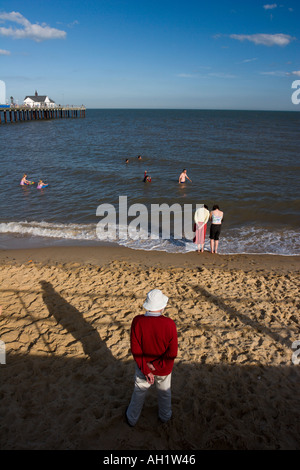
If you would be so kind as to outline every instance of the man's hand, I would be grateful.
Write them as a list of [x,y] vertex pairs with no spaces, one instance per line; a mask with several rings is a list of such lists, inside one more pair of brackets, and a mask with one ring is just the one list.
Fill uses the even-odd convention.
[[148,383],[152,385],[153,383],[154,385],[154,376],[150,371],[150,373],[146,375],[146,379]]
[[[154,382],[154,376],[151,371],[150,373],[146,375],[147,382],[150,384],[153,384]],[[148,368],[152,371],[155,371],[155,368],[152,363],[148,362],[147,364]]]

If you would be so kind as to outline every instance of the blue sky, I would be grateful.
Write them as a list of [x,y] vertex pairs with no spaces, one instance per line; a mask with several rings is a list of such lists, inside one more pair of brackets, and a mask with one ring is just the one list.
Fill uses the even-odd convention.
[[196,1],[168,0],[101,0],[97,1],[87,0],[29,0],[25,1],[2,0],[0,7],[0,79],[6,83],[6,98],[12,97],[21,104],[26,95],[34,94],[35,90],[50,97],[57,103],[78,105],[83,104],[90,108],[158,108],[299,110],[300,106],[292,103],[292,83],[300,78],[300,57],[299,50],[300,28],[300,0],[267,1],[229,0]]

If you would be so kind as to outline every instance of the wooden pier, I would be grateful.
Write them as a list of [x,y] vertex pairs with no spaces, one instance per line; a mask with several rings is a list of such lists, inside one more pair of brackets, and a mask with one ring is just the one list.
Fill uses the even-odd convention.
[[73,118],[84,118],[86,109],[84,106],[66,106],[44,107],[32,107],[24,105],[16,106],[17,105],[12,105],[8,107],[0,105],[0,124],[7,123],[14,123],[27,121],[48,120],[54,119]]

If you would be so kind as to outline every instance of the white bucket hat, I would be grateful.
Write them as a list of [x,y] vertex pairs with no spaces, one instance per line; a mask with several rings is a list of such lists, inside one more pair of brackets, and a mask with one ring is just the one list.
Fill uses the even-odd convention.
[[157,311],[161,310],[165,308],[168,302],[168,297],[164,295],[161,291],[157,289],[152,289],[147,295],[146,301],[143,305],[144,308],[149,311]]

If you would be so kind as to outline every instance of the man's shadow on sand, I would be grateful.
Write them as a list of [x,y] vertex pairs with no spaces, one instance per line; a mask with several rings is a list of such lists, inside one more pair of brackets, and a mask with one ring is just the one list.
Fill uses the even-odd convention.
[[101,338],[98,331],[86,321],[81,313],[61,296],[53,287],[50,282],[42,281],[40,283],[42,290],[42,297],[44,302],[47,307],[50,314],[67,332],[71,334],[76,342],[80,342],[82,345],[84,353],[91,359],[99,359],[99,354],[106,355],[107,360],[114,360],[112,355],[106,344]]
[[[288,364],[280,366],[276,365],[225,363],[176,361],[172,381],[172,396],[174,420],[160,429],[156,420],[157,403],[155,395],[146,399],[140,420],[136,428],[129,428],[124,418],[124,413],[133,389],[134,361],[119,360],[114,357],[95,327],[88,323],[80,312],[60,295],[49,282],[41,281],[42,297],[52,319],[56,321],[59,334],[67,333],[75,339],[68,344],[80,342],[87,357],[68,355],[15,352],[8,351],[6,366],[0,368],[2,388],[1,392],[0,411],[3,422],[0,447],[4,449],[63,449],[123,449],[158,449],[192,449],[300,449],[299,432],[300,413],[298,393],[300,372],[296,367]],[[232,317],[283,344],[283,338],[260,325],[203,288],[195,287],[200,297],[204,296]],[[149,445],[149,436],[154,438]],[[188,437],[186,441],[186,432],[189,428]]]

